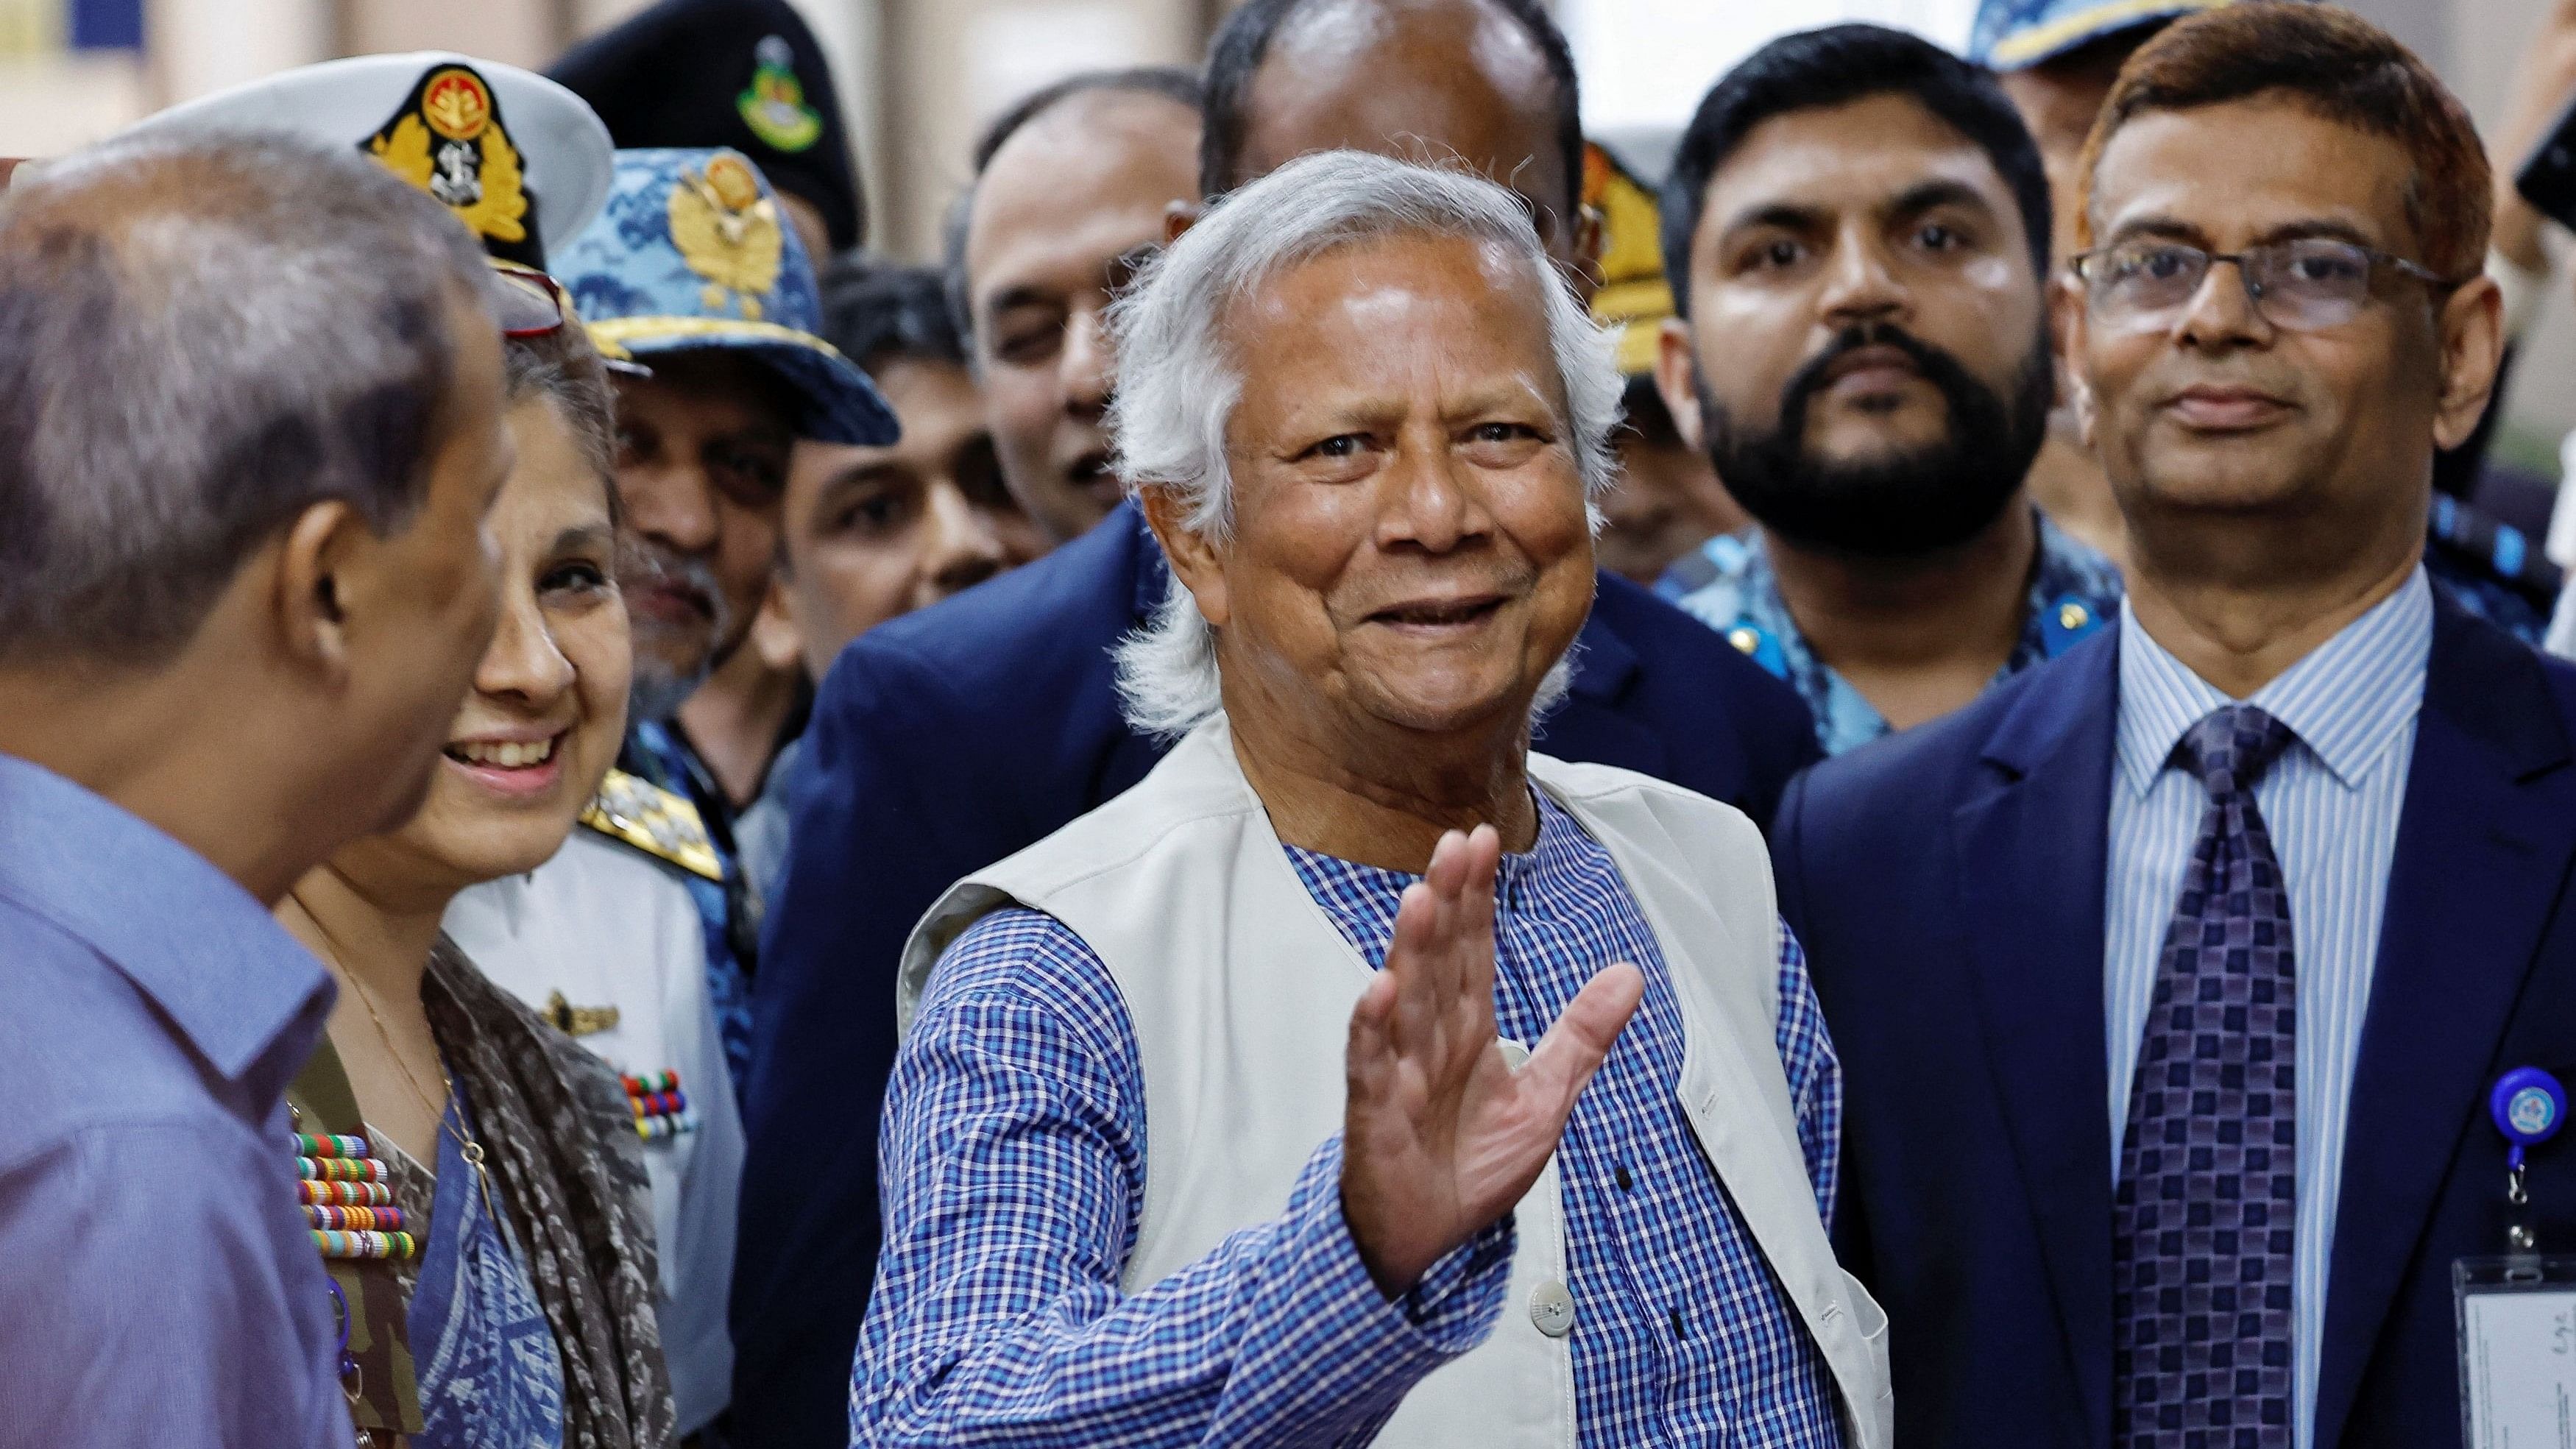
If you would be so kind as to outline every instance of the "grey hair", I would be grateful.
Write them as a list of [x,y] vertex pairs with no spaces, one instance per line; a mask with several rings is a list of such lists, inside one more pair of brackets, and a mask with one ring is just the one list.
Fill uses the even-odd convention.
[[245,559],[306,506],[345,499],[380,533],[401,526],[417,506],[448,421],[454,349],[448,306],[459,300],[489,311],[493,278],[480,249],[446,209],[358,152],[280,136],[115,140],[47,165],[0,196],[0,659],[82,658],[148,664],[182,647]]
[[[1344,246],[1408,235],[1452,237],[1504,249],[1540,280],[1553,358],[1566,405],[1565,434],[1589,502],[1615,483],[1614,433],[1624,384],[1616,366],[1614,339],[1596,324],[1557,271],[1522,204],[1506,189],[1466,170],[1344,150],[1302,157],[1229,194],[1148,266],[1110,312],[1109,323],[1120,375],[1109,415],[1118,472],[1132,496],[1158,489],[1182,506],[1187,531],[1218,543],[1230,537],[1234,503],[1224,441],[1242,386],[1242,366],[1220,331],[1226,311],[1280,273]],[[1213,630],[1176,576],[1151,621],[1121,642],[1115,656],[1124,712],[1132,727],[1165,738],[1184,733],[1222,709]],[[1538,714],[1561,698],[1570,675],[1570,655],[1552,669],[1533,710]]]

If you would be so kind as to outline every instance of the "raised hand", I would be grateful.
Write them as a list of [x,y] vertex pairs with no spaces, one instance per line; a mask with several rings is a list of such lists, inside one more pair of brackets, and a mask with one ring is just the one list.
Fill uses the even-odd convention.
[[1643,997],[1644,976],[1628,962],[1609,965],[1587,983],[1517,1072],[1508,1065],[1497,1038],[1493,1006],[1495,885],[1501,842],[1491,825],[1468,834],[1447,833],[1436,846],[1425,880],[1404,892],[1384,967],[1353,1009],[1347,1057],[1348,1088],[1341,1182],[1344,1215],[1372,1280],[1390,1300],[1410,1290],[1432,1263],[1508,1213],[1546,1166],[1579,1095]]

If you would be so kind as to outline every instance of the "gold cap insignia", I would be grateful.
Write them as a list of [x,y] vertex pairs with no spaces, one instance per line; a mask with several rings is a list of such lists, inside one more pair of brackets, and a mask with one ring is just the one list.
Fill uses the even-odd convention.
[[733,307],[746,321],[762,319],[761,297],[776,285],[783,257],[783,235],[775,203],[762,194],[759,179],[750,162],[735,151],[720,150],[709,159],[702,171],[684,168],[670,192],[667,209],[673,243],[690,269],[709,282],[702,300],[711,312]]
[[611,769],[580,819],[584,825],[698,876],[721,883],[723,868],[698,810],[691,801],[626,772]]
[[570,1005],[559,989],[550,994],[542,1012],[543,1019],[567,1036],[579,1037],[612,1030],[620,1023],[620,1009],[613,1005],[598,1007],[577,1007]]
[[543,263],[532,225],[534,201],[524,186],[520,155],[511,142],[489,84],[470,67],[450,62],[425,71],[403,104],[365,144],[367,150],[396,174],[450,208],[494,255],[533,266]]

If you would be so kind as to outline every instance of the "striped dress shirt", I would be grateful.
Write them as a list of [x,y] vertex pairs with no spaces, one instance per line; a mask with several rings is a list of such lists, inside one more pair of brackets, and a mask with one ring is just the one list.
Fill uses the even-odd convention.
[[[2296,993],[2296,1136],[2298,1199],[2294,1244],[2295,1444],[2311,1444],[2323,1317],[2349,1104],[2432,639],[2434,601],[2420,567],[2409,581],[2246,700],[2285,724],[2297,737],[2254,788],[2288,886]],[[2112,1174],[2116,1182],[2133,1076],[2164,943],[2209,795],[2174,759],[2174,749],[2194,722],[2233,701],[2153,640],[2122,604],[2115,775],[2108,814],[2105,989]]]
[[[1482,1341],[1500,1309],[1514,1239],[1509,1217],[1442,1261],[1410,1295],[1389,1305],[1365,1274],[1339,1209],[1339,1137],[1319,1144],[1278,1219],[1236,1232],[1207,1257],[1131,1298],[1119,1290],[1144,1198],[1145,1092],[1135,1034],[1106,965],[1066,926],[1036,912],[1011,908],[979,920],[944,953],[893,1072],[883,1138],[887,1242],[854,1366],[851,1400],[854,1445],[1365,1444],[1419,1378]],[[1496,1027],[1504,1037],[1533,1043],[1588,978],[1614,960],[1636,961],[1648,976],[1647,998],[1579,1102],[1560,1148],[1579,1438],[1585,1449],[1672,1444],[1824,1449],[1844,1443],[1837,1396],[1824,1361],[1699,1148],[1675,1098],[1684,1045],[1677,999],[1652,933],[1605,848],[1543,795],[1541,836],[1530,854],[1505,856],[1497,891]],[[1778,1048],[1820,1214],[1833,1200],[1841,1078],[1797,942],[1780,930]],[[1299,879],[1365,961],[1382,963],[1406,875],[1289,848]]]

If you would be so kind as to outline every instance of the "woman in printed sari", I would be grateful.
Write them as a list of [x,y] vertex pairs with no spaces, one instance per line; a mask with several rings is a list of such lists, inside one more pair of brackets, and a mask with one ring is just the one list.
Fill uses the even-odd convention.
[[627,620],[617,584],[618,522],[609,473],[612,397],[599,359],[550,278],[505,270],[510,422],[518,458],[487,519],[503,570],[501,616],[420,814],[399,831],[352,844],[300,881],[277,914],[334,972],[340,987],[326,1046],[293,1091],[306,1209],[350,1334],[341,1365],[363,1442],[450,1449],[664,1449],[672,1440],[672,1406],[654,1312],[655,1265],[645,1170],[628,1100],[615,1074],[483,976],[439,929],[449,899],[472,884],[530,870],[557,852],[614,759],[623,730],[630,666]]

